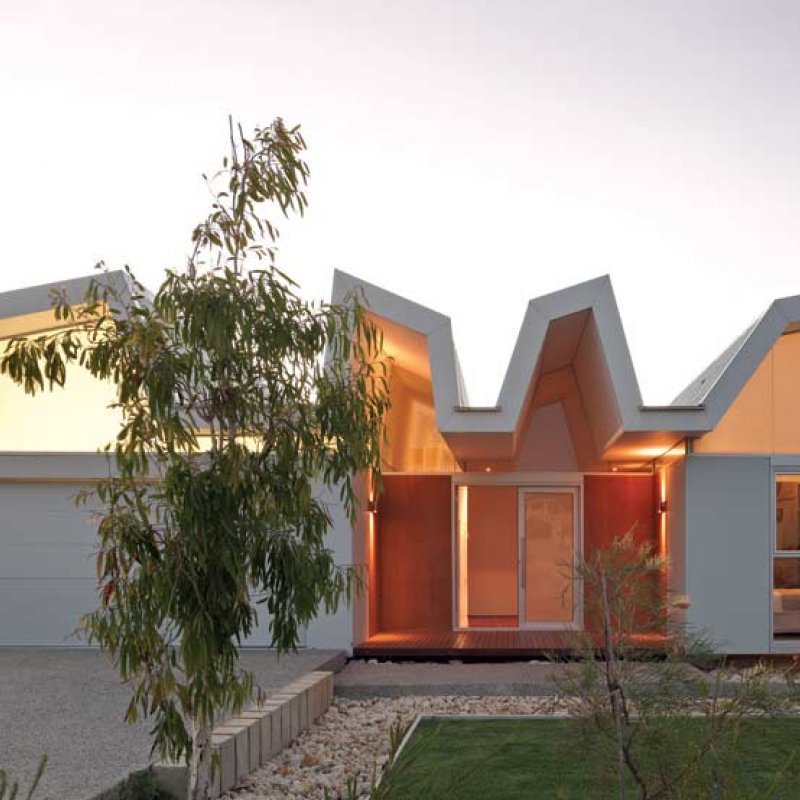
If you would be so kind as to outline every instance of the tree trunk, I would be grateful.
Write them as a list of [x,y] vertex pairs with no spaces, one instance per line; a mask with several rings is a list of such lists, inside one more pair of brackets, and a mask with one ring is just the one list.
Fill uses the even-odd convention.
[[212,751],[211,750],[210,733],[207,726],[194,719],[192,727],[192,748],[191,761],[189,766],[188,793],[188,800],[208,800],[210,788],[210,768]]
[[606,655],[606,683],[610,701],[612,716],[615,727],[618,763],[618,780],[620,800],[625,800],[626,796],[625,783],[625,762],[622,712],[620,705],[618,691],[618,679],[615,673],[615,657],[612,633],[612,622],[608,594],[607,578],[604,570],[601,570],[601,584],[603,615],[603,624]]

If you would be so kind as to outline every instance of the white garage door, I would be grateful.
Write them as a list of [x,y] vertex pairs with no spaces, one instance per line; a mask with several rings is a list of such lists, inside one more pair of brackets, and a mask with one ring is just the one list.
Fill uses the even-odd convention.
[[[0,483],[0,646],[25,645],[85,646],[85,641],[71,635],[81,615],[97,605],[95,560],[97,523],[89,509],[75,507],[73,497],[80,487],[74,484],[32,483]],[[246,644],[250,646],[268,646],[270,641],[265,606],[258,606],[260,625]],[[301,644],[306,644],[304,632]]]
[[0,645],[79,645],[84,642],[71,636],[81,614],[95,606],[95,568],[93,552],[96,526],[88,510],[75,508],[72,498],[80,487],[76,485],[36,483],[0,484]]

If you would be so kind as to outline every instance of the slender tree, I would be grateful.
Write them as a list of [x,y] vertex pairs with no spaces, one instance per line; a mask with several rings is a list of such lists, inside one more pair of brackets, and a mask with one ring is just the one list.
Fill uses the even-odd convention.
[[380,336],[356,298],[342,306],[303,301],[294,282],[275,267],[277,230],[268,216],[304,212],[308,169],[300,155],[306,147],[300,132],[277,119],[248,139],[239,126],[230,125],[231,152],[219,173],[206,180],[214,195],[210,215],[193,230],[193,250],[184,271],[170,271],[154,296],[150,296],[127,269],[123,289],[100,275],[79,305],[71,305],[64,293],[54,297],[55,314],[67,327],[41,336],[11,340],[0,362],[0,369],[31,394],[64,385],[70,371],[81,368],[114,384],[121,425],[116,441],[108,446],[111,470],[92,493],[101,509],[97,558],[100,606],[81,622],[87,637],[109,653],[132,692],[126,719],[153,716],[154,748],[164,757],[190,761],[190,800],[208,797],[211,729],[223,709],[238,709],[253,695],[253,677],[238,666],[239,645],[255,628],[258,608],[267,610],[274,645],[283,652],[297,646],[300,629],[323,608],[331,613],[359,582],[352,569],[337,566],[325,538],[332,520],[324,492],[335,491],[352,519],[357,511],[356,475],[369,470],[379,475],[382,421],[389,403]]

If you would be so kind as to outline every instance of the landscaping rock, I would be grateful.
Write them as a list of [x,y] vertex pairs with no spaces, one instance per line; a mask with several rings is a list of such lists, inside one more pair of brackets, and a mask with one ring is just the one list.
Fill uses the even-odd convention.
[[241,786],[225,796],[237,800],[323,800],[326,787],[331,800],[345,796],[345,788],[349,776],[357,778],[362,798],[367,798],[373,775],[379,776],[388,757],[390,727],[398,720],[408,725],[420,714],[468,714],[491,715],[546,714],[565,710],[563,705],[554,697],[497,696],[410,696],[356,700],[336,696],[329,710],[320,720],[265,766],[251,775]]

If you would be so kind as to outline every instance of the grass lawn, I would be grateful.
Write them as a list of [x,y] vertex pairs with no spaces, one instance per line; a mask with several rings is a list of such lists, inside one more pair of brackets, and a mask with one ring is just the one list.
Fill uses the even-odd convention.
[[[613,770],[613,753],[576,720],[562,719],[545,720],[496,719],[492,720],[438,720],[422,721],[397,762],[388,781],[388,797],[392,800],[509,800],[539,798],[612,798],[617,796],[610,788],[609,762]],[[783,772],[781,788],[769,797],[774,798],[800,798],[800,775],[797,755],[800,750],[800,718],[752,719],[743,721],[738,749],[723,762],[722,774],[733,775],[736,786],[725,797],[762,797],[777,772]],[[676,770],[682,763],[681,748],[690,747],[704,724],[702,720],[681,718],[665,721]],[[635,798],[639,794],[632,790],[628,797]]]

